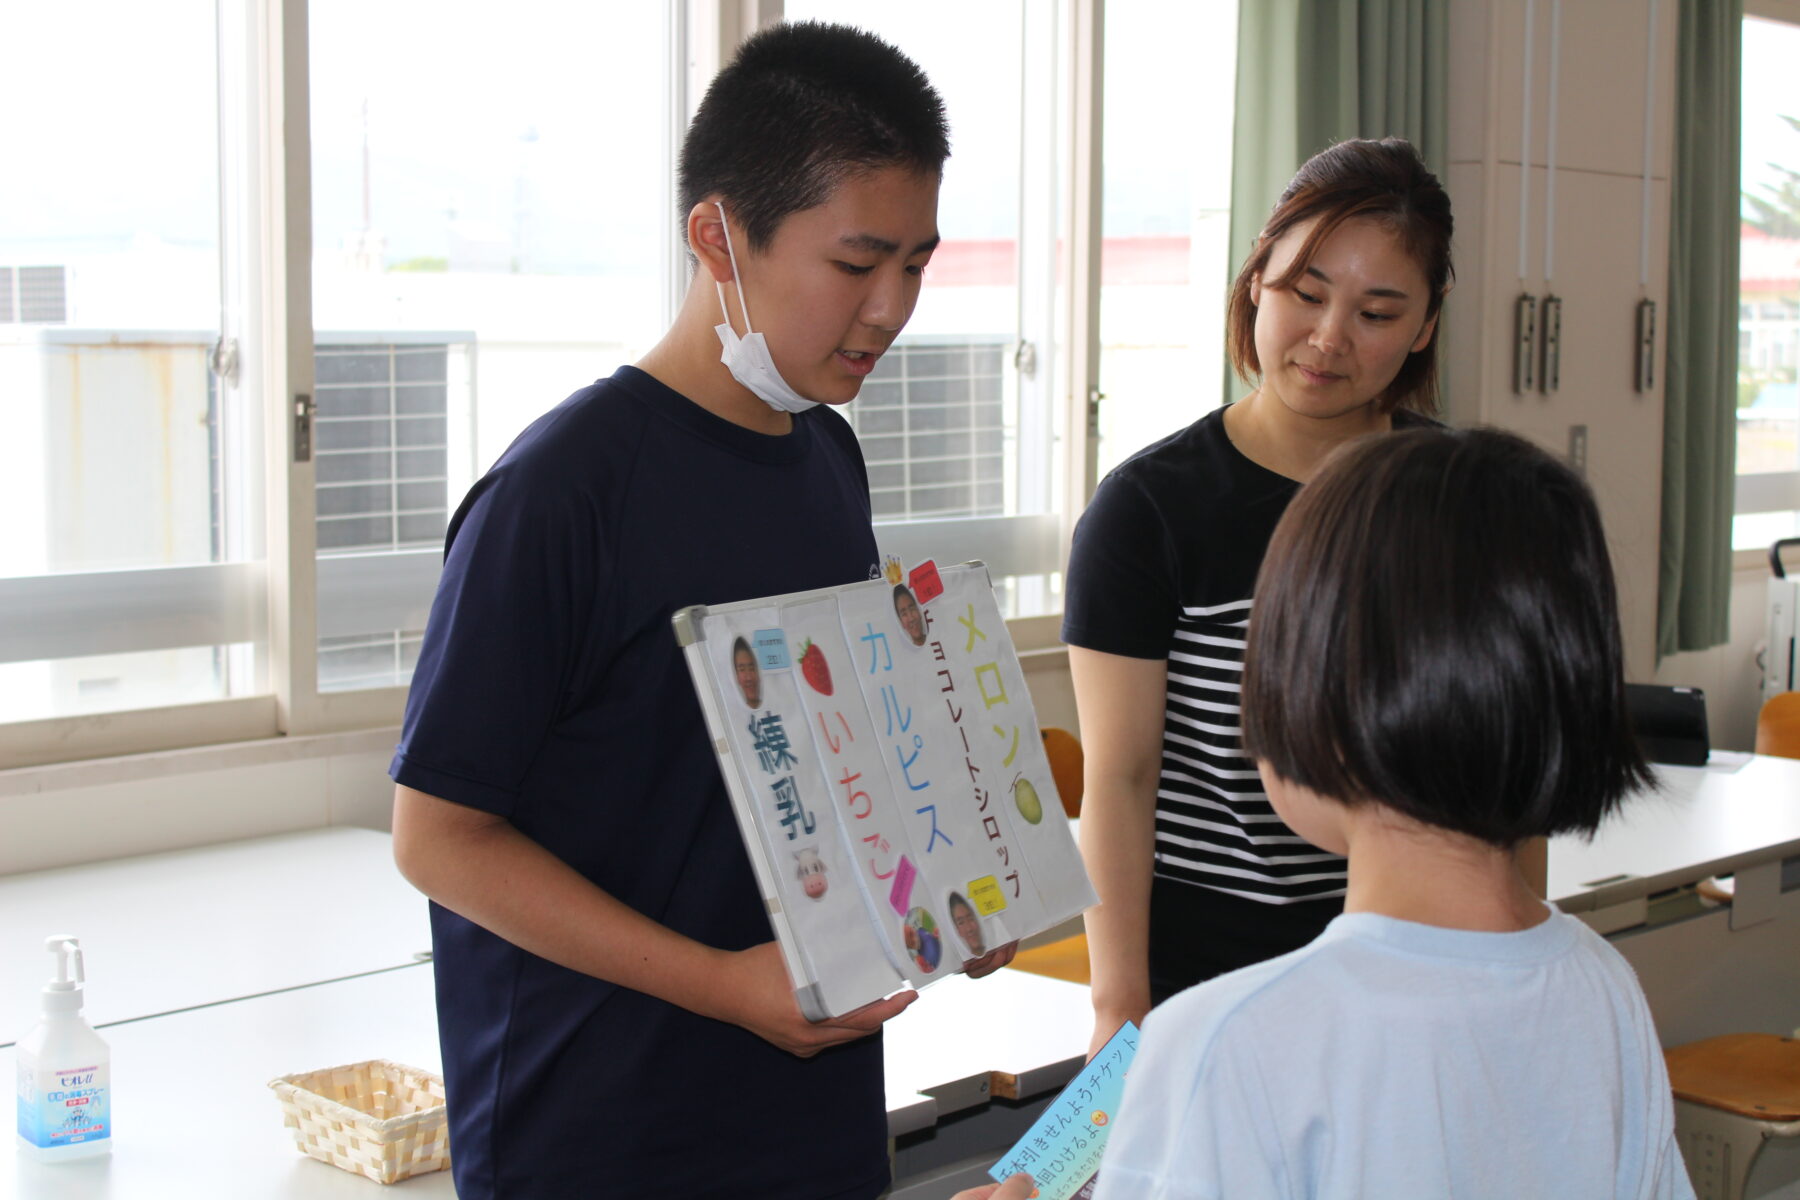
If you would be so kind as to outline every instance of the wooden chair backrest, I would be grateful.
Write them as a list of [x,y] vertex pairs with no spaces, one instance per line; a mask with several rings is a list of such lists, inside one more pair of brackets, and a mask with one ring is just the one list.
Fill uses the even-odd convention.
[[1083,778],[1084,758],[1079,740],[1067,730],[1056,727],[1047,727],[1042,730],[1044,749],[1052,772],[1052,776],[1066,815],[1072,819],[1079,816],[1084,784]]
[[1764,703],[1759,714],[1754,751],[1761,754],[1800,759],[1800,691],[1790,691],[1777,694]]

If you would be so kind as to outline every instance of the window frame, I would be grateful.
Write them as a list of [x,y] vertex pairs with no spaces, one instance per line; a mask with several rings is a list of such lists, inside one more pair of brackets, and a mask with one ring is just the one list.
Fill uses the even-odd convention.
[[[169,637],[218,637],[222,645],[244,624],[246,606],[267,612],[268,687],[255,696],[0,723],[0,770],[253,741],[393,727],[402,718],[406,686],[320,692],[314,464],[295,460],[297,427],[309,418],[313,392],[312,217],[308,0],[219,0],[218,25],[221,259],[237,265],[226,273],[221,342],[239,347],[238,377],[220,384],[259,414],[266,559],[260,569],[229,563],[0,581],[0,620],[18,619],[24,637],[74,618],[97,623],[152,583],[163,589],[180,635],[168,626],[135,635],[148,650]],[[982,545],[997,575],[1052,559],[1060,569],[1076,517],[1095,486],[1095,414],[1098,405],[1101,103],[1104,0],[1061,0],[1057,69],[1070,80],[1068,109],[1058,114],[1055,151],[1064,199],[1061,237],[1073,252],[1047,274],[1059,339],[1054,470],[1060,473],[1057,504],[1047,514],[883,525],[882,543],[906,557],[974,557]],[[661,167],[673,206],[673,170],[681,135],[707,83],[745,35],[782,17],[781,0],[667,0],[667,135]],[[671,220],[665,238],[663,303],[671,320],[683,297],[687,258]],[[1012,622],[1021,651],[1055,646],[1054,617]],[[416,576],[420,551],[395,568]]]

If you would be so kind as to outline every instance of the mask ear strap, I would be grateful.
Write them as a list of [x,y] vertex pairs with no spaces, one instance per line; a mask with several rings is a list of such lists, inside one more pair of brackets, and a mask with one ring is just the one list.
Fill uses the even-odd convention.
[[[741,311],[745,319],[745,337],[749,336],[753,331],[741,282],[741,274],[736,263],[729,230],[729,225],[722,203],[715,201],[715,206],[719,210],[722,226],[733,271],[733,278],[739,298]],[[725,319],[729,325],[729,313],[724,311],[724,295],[722,284],[714,283],[718,290]]]

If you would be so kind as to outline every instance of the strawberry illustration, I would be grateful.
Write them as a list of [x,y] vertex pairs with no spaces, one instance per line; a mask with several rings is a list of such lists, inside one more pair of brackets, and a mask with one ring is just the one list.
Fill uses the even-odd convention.
[[822,650],[808,638],[801,645],[799,664],[803,674],[809,685],[820,694],[828,696],[834,693],[828,665]]

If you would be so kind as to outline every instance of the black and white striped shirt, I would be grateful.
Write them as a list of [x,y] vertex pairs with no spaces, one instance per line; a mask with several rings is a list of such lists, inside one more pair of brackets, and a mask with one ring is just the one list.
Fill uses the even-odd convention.
[[1168,653],[1168,680],[1161,777],[1159,781],[1156,820],[1157,872],[1166,876],[1268,903],[1342,896],[1345,884],[1344,860],[1304,842],[1279,819],[1263,791],[1256,768],[1241,752],[1239,698],[1250,599],[1207,605],[1182,605]]
[[[1126,460],[1102,481],[1076,529],[1068,574],[1063,639],[1070,645],[1131,657],[1168,661],[1162,767],[1156,807],[1156,872],[1158,876],[1272,904],[1339,897],[1345,889],[1345,862],[1304,842],[1277,817],[1263,791],[1255,767],[1241,752],[1239,702],[1245,639],[1255,579],[1272,532],[1300,485],[1245,458],[1226,437],[1222,408]],[[1427,423],[1425,418],[1396,411],[1395,428]]]

